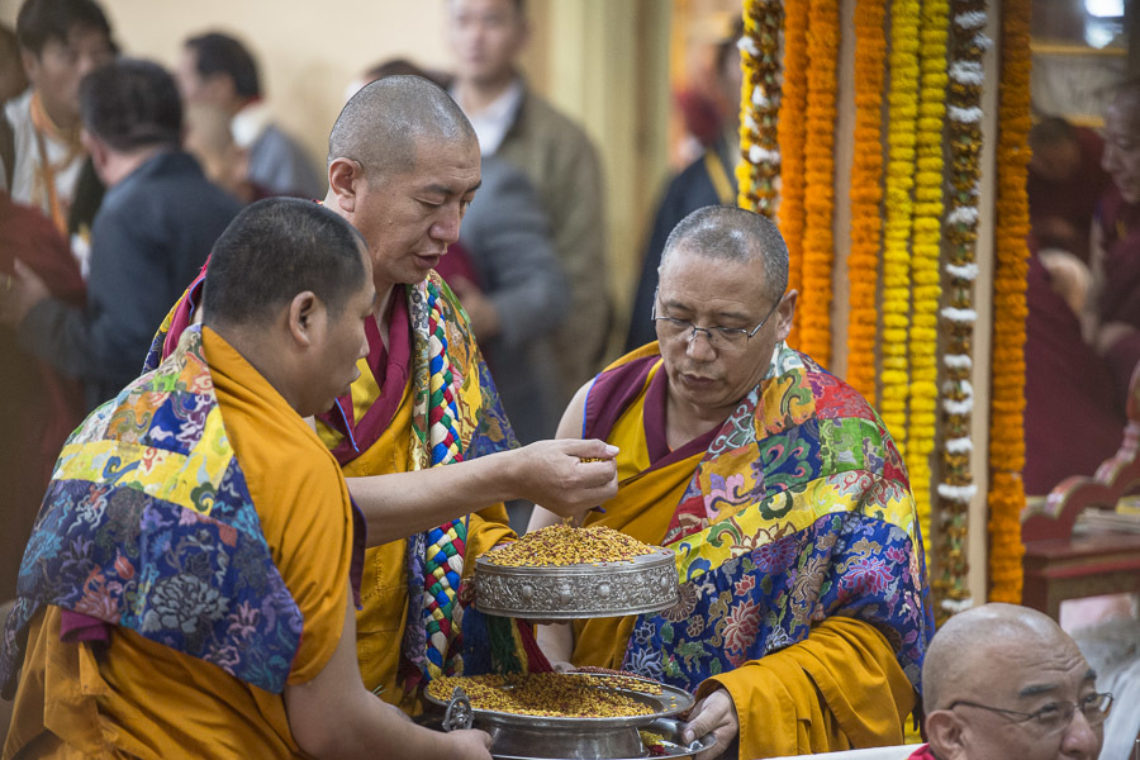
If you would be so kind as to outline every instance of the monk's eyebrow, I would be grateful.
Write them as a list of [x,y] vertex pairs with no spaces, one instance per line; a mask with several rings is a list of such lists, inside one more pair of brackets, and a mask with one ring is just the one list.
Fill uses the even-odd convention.
[[[1058,684],[1054,683],[1044,683],[1042,684],[1031,684],[1021,689],[1018,693],[1019,697],[1030,697],[1052,692],[1056,691],[1060,688]],[[1095,682],[1096,674],[1094,669],[1089,668],[1084,677],[1082,682]]]
[[444,184],[434,183],[423,188],[423,192],[449,196],[459,194],[464,194],[474,192],[482,186],[482,179],[479,182],[468,188],[461,191]]

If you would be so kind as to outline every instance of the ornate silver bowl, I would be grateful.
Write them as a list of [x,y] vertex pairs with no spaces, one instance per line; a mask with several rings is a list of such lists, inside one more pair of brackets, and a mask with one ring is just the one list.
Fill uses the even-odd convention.
[[673,552],[665,549],[624,561],[542,567],[497,566],[481,555],[475,562],[476,607],[485,614],[541,620],[560,620],[631,615],[668,609],[678,603],[679,597]]
[[640,730],[648,731],[664,737],[655,757],[678,758],[687,757],[715,745],[715,738],[711,733],[687,745],[681,743],[681,722],[672,717],[690,709],[695,701],[688,692],[673,686],[646,681],[663,689],[659,695],[624,689],[619,690],[653,709],[653,714],[599,718],[534,716],[473,708],[459,687],[448,701],[425,694],[426,701],[445,709],[445,716],[461,716],[462,722],[443,723],[444,731],[473,726],[492,734],[491,754],[500,760],[634,760],[648,757],[650,753],[643,743]]

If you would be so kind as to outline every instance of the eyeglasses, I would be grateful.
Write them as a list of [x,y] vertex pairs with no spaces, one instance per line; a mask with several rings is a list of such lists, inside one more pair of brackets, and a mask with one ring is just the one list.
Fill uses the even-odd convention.
[[1052,703],[1032,713],[1028,713],[994,707],[963,700],[954,701],[947,709],[953,709],[959,706],[968,706],[1010,716],[1013,723],[1025,723],[1039,730],[1042,735],[1048,735],[1060,732],[1069,726],[1077,710],[1081,712],[1090,726],[1098,726],[1106,720],[1113,702],[1112,693],[1096,693],[1085,696],[1077,702],[1058,702]]
[[654,298],[652,317],[661,338],[670,340],[679,338],[683,336],[690,341],[699,333],[703,333],[713,349],[740,348],[766,324],[776,311],[783,299],[782,293],[765,317],[753,329],[717,326],[701,327],[688,320],[664,316],[656,316],[657,298]]

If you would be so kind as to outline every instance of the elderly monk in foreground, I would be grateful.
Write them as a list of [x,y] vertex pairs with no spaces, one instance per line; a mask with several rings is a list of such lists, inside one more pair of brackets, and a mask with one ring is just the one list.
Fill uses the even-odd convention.
[[1113,701],[1111,693],[1096,693],[1096,676],[1073,640],[1049,616],[1025,607],[995,603],[968,610],[951,618],[939,630],[928,649],[923,671],[926,734],[930,741],[910,756],[915,760],[991,760],[998,757],[1019,760],[1096,760],[1102,747],[1104,724]]
[[416,726],[365,689],[357,669],[350,571],[354,554],[352,509],[341,469],[303,417],[327,407],[357,375],[356,362],[368,350],[364,327],[376,299],[366,247],[358,233],[336,215],[311,203],[276,198],[245,209],[218,240],[205,288],[202,324],[186,330],[168,359],[93,412],[69,439],[61,454],[23,561],[18,600],[7,622],[0,650],[0,683],[10,690],[23,663],[4,757],[373,757],[380,746],[391,756],[488,758],[489,736],[480,732],[437,733]]
[[[796,291],[787,291],[788,250],[773,223],[758,214],[730,207],[707,207],[691,213],[673,230],[664,250],[654,316],[659,340],[623,357],[579,391],[563,418],[559,434],[597,436],[618,446],[619,494],[587,519],[676,551],[681,603],[659,614],[590,620],[542,629],[539,641],[552,661],[627,670],[695,691],[698,700],[685,730],[686,741],[714,730],[718,743],[703,755],[719,755],[737,739],[742,759],[902,743],[905,718],[915,705],[923,653],[933,629],[915,508],[899,452],[875,412],[854,390],[784,343],[792,322]],[[556,519],[549,513],[536,513],[531,529]]]
[[[361,609],[357,617],[358,656],[366,687],[413,714],[421,710],[420,691],[426,681],[441,674],[512,670],[542,664],[538,653],[506,619],[483,618],[458,593],[473,564],[464,561],[513,536],[502,500],[520,498],[546,504],[569,516],[582,512],[616,493],[614,449],[599,441],[547,441],[516,449],[512,431],[459,301],[433,269],[459,234],[461,218],[481,183],[479,146],[470,123],[449,96],[434,84],[415,76],[393,76],[367,85],[346,104],[329,135],[327,207],[353,224],[368,242],[378,302],[365,324],[369,347],[352,388],[316,418],[318,434],[343,468],[352,495],[368,522]],[[201,294],[195,283],[171,313],[156,339],[149,364],[175,345]]]

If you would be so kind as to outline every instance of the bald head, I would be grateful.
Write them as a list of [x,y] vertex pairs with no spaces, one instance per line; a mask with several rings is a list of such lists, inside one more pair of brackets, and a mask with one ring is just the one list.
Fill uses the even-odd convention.
[[415,166],[418,145],[424,142],[477,143],[475,132],[463,112],[447,93],[435,84],[419,76],[403,75],[389,77],[368,84],[353,96],[343,108],[330,133],[328,160],[330,165],[336,158],[348,158],[360,162],[366,174],[384,176],[412,171]]
[[946,708],[955,700],[975,698],[988,690],[994,663],[1007,653],[1019,650],[1033,650],[1045,652],[1054,650],[1077,649],[1072,639],[1047,615],[1027,607],[998,603],[992,603],[970,609],[952,617],[938,631],[925,655],[923,670],[924,705],[927,712]]
[[773,302],[780,298],[787,286],[788,276],[788,249],[776,225],[763,215],[735,207],[723,206],[707,206],[690,213],[671,232],[663,249],[659,272],[663,272],[679,252],[698,255],[717,260],[746,263],[759,259],[763,261],[765,295]]

